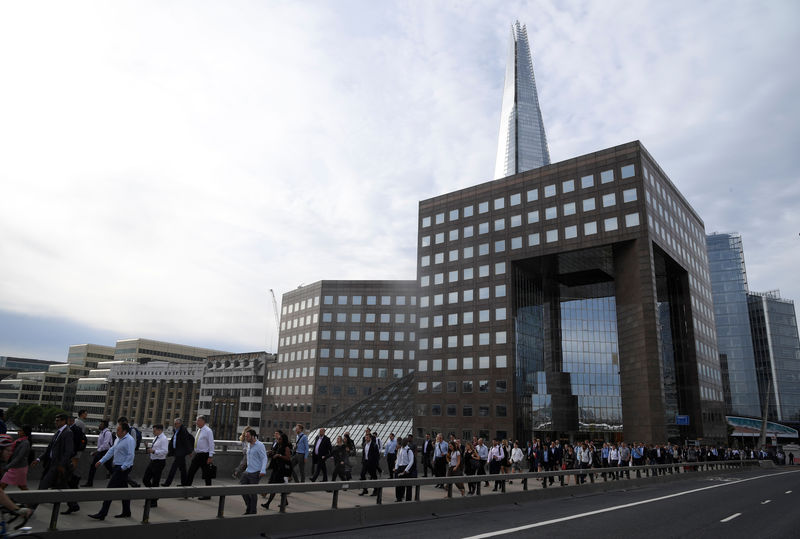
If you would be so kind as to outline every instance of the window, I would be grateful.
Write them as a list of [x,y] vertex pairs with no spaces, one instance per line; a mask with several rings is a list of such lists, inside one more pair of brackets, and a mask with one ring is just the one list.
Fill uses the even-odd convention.
[[458,270],[453,270],[455,271],[450,271],[448,274],[448,282],[452,283],[453,282],[457,282],[459,274]]
[[558,241],[558,232],[557,228],[552,230],[548,230],[546,233],[546,239],[547,243],[550,243]]
[[479,322],[488,322],[490,321],[489,310],[480,310],[479,313]]
[[553,184],[545,186],[544,190],[544,194],[545,198],[551,197],[556,195],[556,184]]
[[562,193],[566,193],[573,192],[575,189],[575,184],[574,180],[567,180],[562,182]]
[[496,285],[495,288],[495,296],[496,298],[505,297],[506,295],[506,286],[504,285]]
[[601,172],[601,177],[600,175],[601,183],[602,184],[609,183],[614,181],[614,174],[613,170],[608,170]]
[[471,205],[463,208],[463,217],[471,217],[473,214],[473,206]]
[[584,235],[589,236],[587,235],[592,235],[597,233],[597,223],[594,221],[590,222],[588,222],[584,223]]
[[632,214],[627,214],[625,217],[625,221],[626,227],[634,227],[639,225],[639,214],[637,213],[630,213]]
[[331,322],[332,320],[332,313],[323,313],[322,316],[322,322]]
[[482,287],[478,289],[478,299],[481,300],[485,299],[489,299],[489,287]]
[[[471,357],[467,357],[463,358],[463,369],[468,370],[474,369],[473,368],[473,358]],[[470,381],[470,389],[472,384]]]
[[500,275],[505,274],[506,270],[505,268],[506,268],[505,262],[499,262],[495,264],[495,275]]
[[423,228],[430,227],[431,225],[431,218],[428,216],[422,218],[422,226]]
[[478,246],[479,250],[479,256],[484,256],[489,254],[489,244],[487,243],[483,243]]
[[356,323],[360,323],[361,321],[361,313],[352,313],[351,316],[351,322]]
[[443,284],[444,280],[444,278],[443,273],[438,273],[434,274],[434,285],[438,285]]
[[428,267],[430,264],[430,257],[429,255],[425,255],[421,257],[421,259],[420,263],[421,267]]
[[320,366],[319,369],[319,373],[318,371],[319,376],[328,376],[329,374],[329,367],[325,366]]
[[588,176],[583,176],[581,179],[581,188],[588,188],[593,186],[594,184],[594,180],[593,175],[586,175]]
[[463,258],[469,258],[473,257],[473,250],[474,248],[470,246],[471,247],[465,247],[463,250]]
[[441,405],[439,404],[432,404],[431,407],[431,415],[434,416],[441,416]]
[[[490,366],[489,356],[483,356],[479,357],[479,369],[488,369]],[[487,383],[487,392],[488,390],[488,381]]]
[[478,385],[480,394],[481,393],[488,393],[489,391],[489,381],[487,380],[479,380]]
[[612,217],[604,220],[604,229],[606,232],[613,231],[618,229],[618,224],[617,219],[616,217]]
[[528,245],[531,246],[535,246],[540,244],[540,237],[539,233],[533,233],[535,234],[530,234],[528,237]]
[[462,393],[472,393],[473,391],[473,382],[471,381],[463,381],[462,384]]
[[527,191],[526,197],[526,201],[528,202],[537,201],[538,199],[538,189],[534,189]]
[[[458,358],[449,358],[447,361],[447,370],[457,370],[458,366]],[[456,392],[456,385],[455,387],[456,382],[448,382],[448,392]],[[450,384],[453,384],[453,390],[451,391],[449,390]],[[452,338],[457,338],[456,336]]]
[[458,314],[456,313],[452,313],[448,314],[448,326],[458,325]]
[[347,305],[347,296],[338,296],[337,301],[338,304],[341,305]]
[[473,406],[471,405],[463,405],[462,410],[462,415],[465,417],[472,417],[473,415]]
[[471,225],[469,226],[464,227],[463,232],[463,236],[465,239],[473,236],[473,226]]
[[485,234],[489,232],[489,223],[487,222],[482,222],[484,223],[479,223],[478,227],[479,229],[479,234]]
[[439,252],[441,253],[435,253],[434,258],[434,263],[437,264],[442,264],[444,261],[444,253]]
[[507,366],[507,356],[503,355],[497,355],[495,359],[495,363],[497,368],[506,368]]
[[506,393],[507,391],[507,381],[503,380],[496,380],[496,387],[495,392],[498,393]]
[[627,165],[622,167],[621,172],[621,178],[624,179],[635,176],[635,168],[633,164],[629,165]]
[[489,206],[488,202],[481,202],[478,204],[478,208],[479,214],[487,213],[489,210]]
[[324,296],[324,298],[323,302],[325,305],[329,305],[333,304],[333,296]]
[[602,196],[602,201],[603,207],[610,207],[615,205],[615,195],[614,193],[610,193]]
[[545,213],[545,219],[548,220],[557,218],[557,207],[553,206],[555,207],[550,207],[546,208]]
[[633,189],[628,189],[623,191],[623,202],[626,203],[634,201],[638,200],[637,199],[637,192],[636,188],[631,188]]
[[511,238],[511,249],[520,249],[522,246],[522,237],[515,237]]
[[574,226],[569,226],[564,229],[564,238],[567,239],[573,239],[577,237],[577,226],[573,225]]
[[494,223],[494,230],[497,231],[501,231],[505,229],[505,219],[496,219]]
[[534,210],[536,211],[532,211],[528,212],[528,224],[531,224],[539,222],[539,210]]
[[468,279],[472,279],[473,277],[473,268],[469,267],[471,268],[464,268],[463,271],[463,279],[467,280]]
[[584,199],[582,203],[583,211],[586,212],[591,211],[596,209],[595,199],[593,196],[592,198]]
[[423,393],[427,392],[427,382],[418,382],[418,393]]
[[505,320],[506,318],[506,308],[496,308],[495,311],[495,320]]
[[570,202],[563,205],[563,215],[565,216],[574,215],[576,212],[576,206],[574,202]]
[[426,247],[430,246],[430,236],[423,236],[421,239],[421,247]]
[[442,371],[442,360],[440,359],[436,359],[432,360],[432,371],[436,372],[438,371]]
[[456,416],[457,414],[457,405],[453,404],[448,404],[446,408],[447,412],[447,416]]
[[507,417],[507,406],[503,405],[496,405],[496,417]]
[[459,216],[459,211],[458,209],[454,209],[449,212],[449,220],[452,221],[457,220]]
[[515,227],[521,226],[522,222],[522,216],[520,215],[514,215],[510,217],[510,227],[514,228]]
[[494,208],[495,210],[499,210],[504,208],[505,201],[504,198],[498,198],[494,200]]
[[333,374],[335,377],[339,377],[343,376],[343,367],[334,367],[333,370]]
[[521,196],[519,193],[515,194],[510,195],[509,200],[509,205],[511,206],[515,206],[520,204],[521,202]]
[[444,213],[439,213],[435,215],[435,224],[440,224],[444,223]]
[[463,300],[464,302],[471,301],[473,300],[474,292],[474,290],[470,289],[468,289],[463,291]]
[[449,231],[448,240],[450,241],[454,241],[458,240],[459,236],[459,231],[458,229],[454,229]]

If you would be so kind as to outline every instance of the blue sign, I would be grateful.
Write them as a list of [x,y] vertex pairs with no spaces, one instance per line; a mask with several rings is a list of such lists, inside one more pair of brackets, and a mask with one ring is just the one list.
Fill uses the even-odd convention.
[[690,419],[689,415],[676,415],[676,425],[682,426],[686,426],[690,425]]

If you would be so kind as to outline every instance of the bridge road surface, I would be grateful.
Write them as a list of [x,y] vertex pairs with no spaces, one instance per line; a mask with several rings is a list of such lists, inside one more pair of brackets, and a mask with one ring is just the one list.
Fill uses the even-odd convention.
[[413,520],[388,522],[375,526],[324,533],[300,530],[294,535],[260,536],[271,538],[306,537],[342,538],[411,537],[490,539],[516,539],[525,537],[612,538],[634,537],[659,538],[800,538],[800,470],[780,467],[774,470],[757,469],[742,473],[727,473],[679,481],[641,486],[633,489],[583,495],[577,487],[568,489],[572,496],[490,507],[483,511],[459,512],[456,502],[451,513],[423,516]]

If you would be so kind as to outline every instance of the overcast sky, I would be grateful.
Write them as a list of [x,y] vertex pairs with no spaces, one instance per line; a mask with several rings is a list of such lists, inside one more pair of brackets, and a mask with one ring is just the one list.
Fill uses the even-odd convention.
[[800,300],[797,272],[800,261],[800,72],[798,67],[800,3],[792,1],[750,2],[628,1],[556,2],[354,1],[289,2],[2,2],[0,15],[0,355],[66,360],[68,345],[89,342],[113,345],[117,339],[141,337],[240,352],[275,348],[277,341],[269,288],[280,294],[320,279],[414,279],[418,201],[492,179],[510,24],[517,18],[528,26],[539,95],[553,163],[637,139],[644,144],[705,221],[706,230],[742,233],[751,290],[781,289],[783,296]]

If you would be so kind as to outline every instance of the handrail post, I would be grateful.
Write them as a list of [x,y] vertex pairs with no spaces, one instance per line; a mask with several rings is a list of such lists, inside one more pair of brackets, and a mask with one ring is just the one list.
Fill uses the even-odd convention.
[[415,488],[415,495],[414,500],[418,502],[420,501],[420,497],[421,487],[420,485],[416,485]]
[[144,506],[142,520],[142,524],[148,524],[149,522],[149,517],[151,505],[151,500],[149,499],[145,499],[144,502]]
[[382,503],[382,487],[377,487],[377,491],[376,502],[377,505],[381,505]]
[[501,493],[505,493],[506,491],[506,481],[504,478],[501,482]]
[[218,511],[217,518],[224,518],[224,516],[225,496],[221,495],[220,497],[219,495]]
[[285,492],[281,492],[281,499],[280,503],[279,508],[280,513],[285,513],[285,508],[288,503],[287,502],[287,493]]
[[60,507],[60,502],[53,503],[50,522],[48,530],[53,531],[57,531],[57,524]]
[[446,498],[452,498],[452,489],[453,485],[452,483],[448,483],[446,488],[447,494]]
[[527,491],[528,489],[528,478],[526,477],[522,479],[523,491]]
[[338,501],[339,491],[340,490],[336,489],[333,491],[332,504],[332,509],[337,509],[338,507]]
[[481,494],[481,487],[482,481],[479,480],[477,483],[475,493],[475,495],[480,496]]

